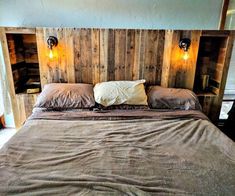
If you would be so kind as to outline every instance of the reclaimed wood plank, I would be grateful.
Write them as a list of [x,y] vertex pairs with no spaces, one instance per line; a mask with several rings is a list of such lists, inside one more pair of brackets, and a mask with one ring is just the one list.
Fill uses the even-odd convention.
[[179,83],[179,80],[181,80],[180,76],[182,72],[181,62],[180,64],[179,61],[181,61],[182,53],[181,49],[178,47],[179,39],[180,41],[181,31],[177,30],[175,30],[174,32],[173,30],[172,41],[172,45],[171,51],[172,49],[171,58],[169,71],[168,82],[168,87],[178,87],[180,86],[176,83]]
[[81,57],[81,29],[76,29],[74,33],[73,46],[74,44],[74,61],[75,77],[75,82],[77,83],[81,83],[82,81],[82,74]]
[[100,37],[100,33],[99,29],[92,29],[91,35],[92,37],[91,41],[92,53],[92,70],[93,68],[92,76],[92,80],[93,84],[99,83],[100,81],[100,72],[99,68],[100,64],[100,57],[99,59],[100,53]]
[[115,79],[115,30],[111,29],[109,29],[108,34],[108,81],[116,80]]
[[126,30],[121,29],[117,29],[116,31],[115,29],[115,61],[114,59],[115,63],[115,80],[125,80],[125,67],[126,49]]
[[147,34],[147,30],[141,30],[140,39],[140,50],[139,55],[140,53],[139,62],[139,78],[142,79],[147,79],[145,78],[144,77],[145,58],[145,51]]
[[65,39],[66,39],[65,43],[65,47],[66,53],[65,52],[66,57],[67,75],[68,84],[69,83],[74,83],[76,82],[75,71],[75,61],[74,40],[74,36],[76,29],[70,28],[66,28],[65,31]]
[[133,35],[135,35],[134,40],[134,59],[132,71],[132,76],[133,80],[137,80],[140,79],[140,54],[141,38],[141,30],[134,30],[135,34]]
[[166,29],[165,34],[164,50],[163,57],[162,73],[161,76],[161,86],[166,87],[170,86],[169,85],[170,70],[171,64],[172,49],[173,39],[173,30],[167,30]]
[[81,48],[80,52],[81,56],[80,59],[80,63],[82,74],[82,78],[81,82],[86,83],[93,83],[92,78],[92,64],[91,66],[92,61],[91,56],[92,52],[91,43],[91,30],[89,29],[81,29],[80,36],[81,34],[80,40]]
[[13,112],[15,127],[18,128],[20,127],[20,114],[18,111],[17,99],[16,99],[14,83],[13,78],[11,65],[9,53],[8,49],[6,33],[4,28],[0,27],[0,40],[2,47],[3,60],[4,62],[5,68],[5,72],[7,77],[5,79],[7,82],[7,90],[10,96],[11,105],[6,104],[9,107],[8,110]]
[[57,28],[55,29],[56,33],[56,36],[58,40],[58,44],[55,48],[58,52],[56,59],[55,57],[57,70],[58,77],[57,82],[66,83],[67,83],[68,79],[67,78],[67,73],[66,50],[66,40],[67,42],[65,35],[65,29],[63,28]]
[[152,64],[154,57],[154,53],[153,49],[154,45],[154,35],[153,30],[148,30],[150,31],[146,31],[145,44],[145,49],[144,54],[145,56],[144,61],[143,74],[143,78],[146,79],[146,83],[149,84],[150,84],[153,79],[154,81],[154,78],[152,78],[156,75],[152,72],[154,72],[154,66]]
[[134,53],[135,47],[135,30],[127,30],[126,35],[127,36],[126,39],[126,45],[125,68],[125,80],[133,80],[132,74],[132,70],[134,63],[134,57],[135,51]]
[[196,69],[197,60],[198,56],[198,50],[200,41],[201,31],[199,30],[194,30],[189,32],[189,36],[191,40],[191,44],[190,48],[188,52],[189,54],[189,58],[187,61],[186,67],[185,78],[184,84],[182,84],[183,87],[188,89],[193,90],[195,77]]
[[107,29],[101,29],[100,32],[100,82],[104,82],[108,80],[108,40],[109,30]]
[[39,63],[40,77],[41,85],[43,89],[44,85],[51,82],[48,74],[48,68],[49,60],[47,55],[48,49],[46,44],[45,43],[46,40],[44,32],[45,32],[45,29],[43,28],[36,28],[36,38],[37,42],[38,56]]
[[159,30],[158,33],[158,42],[156,52],[157,53],[156,66],[155,83],[153,84],[157,84],[160,85],[161,83],[162,77],[161,79],[162,74],[163,64],[163,55],[165,51],[164,50],[165,35],[165,31],[163,30]]

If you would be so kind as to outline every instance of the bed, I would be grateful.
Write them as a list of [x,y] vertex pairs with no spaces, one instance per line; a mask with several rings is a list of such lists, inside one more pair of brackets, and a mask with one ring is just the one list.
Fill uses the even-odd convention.
[[235,195],[235,143],[217,129],[200,110],[140,109],[129,110],[121,109],[103,110],[73,109],[60,111],[44,109],[35,109],[34,112],[21,129],[0,151],[0,195],[124,195]]

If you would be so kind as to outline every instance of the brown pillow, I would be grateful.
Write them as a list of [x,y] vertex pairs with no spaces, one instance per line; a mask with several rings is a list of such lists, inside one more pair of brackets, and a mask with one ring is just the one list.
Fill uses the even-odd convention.
[[161,109],[171,109],[190,110],[201,110],[201,107],[196,95],[191,91],[187,89],[167,88],[166,88],[159,86],[150,86],[147,91],[148,103],[150,107],[150,108]]
[[78,108],[80,109],[93,107],[95,104],[94,96],[93,91],[93,85],[89,84],[85,84],[79,83],[75,84],[57,83],[46,84],[43,90],[37,99],[36,103],[34,107],[48,108],[55,109],[69,109]]

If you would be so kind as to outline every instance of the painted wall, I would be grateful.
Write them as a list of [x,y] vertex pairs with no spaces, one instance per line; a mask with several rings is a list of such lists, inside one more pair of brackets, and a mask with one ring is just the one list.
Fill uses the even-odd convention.
[[[235,71],[235,48],[234,46],[233,48],[232,56],[231,58],[228,75],[226,83],[225,92],[225,94],[231,94],[235,95],[235,79],[234,75]],[[230,0],[226,18],[225,29],[234,30],[235,30],[235,0]],[[234,41],[234,45],[235,47],[235,42]]]
[[233,48],[232,55],[229,68],[226,84],[225,90],[225,94],[233,94],[235,99],[235,76],[234,78],[235,70],[235,43],[234,41],[234,46]]
[[227,29],[234,30],[235,28],[235,0],[230,0],[229,3],[229,5],[226,17],[225,29]]
[[38,26],[53,27],[89,27],[112,28],[138,28],[161,29],[216,29],[218,28],[221,5],[222,5],[222,0],[0,0],[0,26],[16,26],[34,27]]

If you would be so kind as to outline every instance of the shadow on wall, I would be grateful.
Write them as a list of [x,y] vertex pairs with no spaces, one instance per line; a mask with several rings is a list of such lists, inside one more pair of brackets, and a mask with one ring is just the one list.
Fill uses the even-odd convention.
[[[32,1],[24,0],[18,1],[0,0],[0,26],[50,27],[80,27],[89,28],[93,27],[100,28],[126,28],[130,29],[134,28],[141,29],[218,29],[222,0],[199,0],[195,1],[183,0],[179,0],[175,1],[171,0],[91,0],[83,1],[85,0],[48,0]],[[9,16],[9,10],[11,10],[11,14]]]

